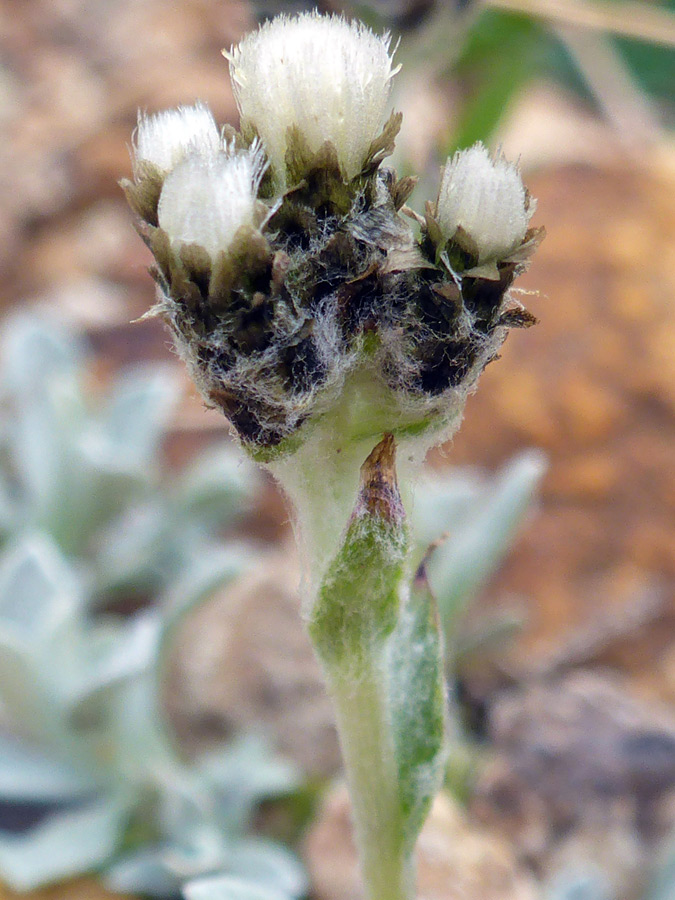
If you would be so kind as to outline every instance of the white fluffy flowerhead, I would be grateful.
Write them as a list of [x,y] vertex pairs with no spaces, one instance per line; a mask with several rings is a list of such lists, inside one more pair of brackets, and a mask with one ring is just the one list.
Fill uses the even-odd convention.
[[522,241],[528,228],[529,221],[535,206],[529,203],[518,169],[501,156],[491,158],[484,145],[478,143],[469,149],[457,152],[445,165],[437,204],[436,219],[445,240],[451,239],[459,226],[476,243],[479,253],[479,263],[506,258]]
[[219,152],[222,148],[219,130],[209,109],[203,103],[198,103],[193,106],[183,106],[153,115],[140,114],[134,140],[134,154],[137,162],[146,161],[152,163],[163,173],[167,173],[189,154],[197,153],[204,156],[209,156]]
[[258,144],[242,153],[227,152],[208,157],[197,154],[188,155],[171,171],[164,182],[158,208],[159,225],[174,243],[196,243],[203,247],[213,259],[219,252],[228,250],[238,230],[244,225],[255,226],[258,187],[265,168],[264,157]]
[[262,140],[276,179],[281,187],[287,182],[285,161],[289,128],[296,125],[311,152],[317,152],[327,140],[335,146],[343,178],[354,178],[362,168],[372,142],[383,126],[393,74],[389,35],[379,37],[361,23],[350,23],[340,16],[330,16],[312,12],[290,17],[282,15],[266,23],[226,54],[229,60],[234,91],[244,126],[253,126]]

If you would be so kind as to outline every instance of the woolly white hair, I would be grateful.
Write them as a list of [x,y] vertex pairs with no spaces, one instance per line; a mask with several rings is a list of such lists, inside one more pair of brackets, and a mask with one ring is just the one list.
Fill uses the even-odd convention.
[[206,105],[199,102],[192,106],[183,106],[149,116],[140,112],[134,140],[134,153],[136,161],[147,161],[154,164],[163,172],[168,172],[190,153],[199,153],[205,156],[213,155],[222,149],[220,133],[212,114]]
[[446,164],[443,173],[437,206],[437,221],[444,237],[449,240],[460,226],[475,242],[479,250],[479,263],[508,256],[524,238],[535,205],[528,206],[525,189],[517,167],[500,155],[492,159],[483,144],[478,143],[469,149],[457,152]]
[[266,23],[225,54],[229,61],[234,92],[244,125],[248,122],[255,127],[263,142],[277,180],[284,186],[288,127],[296,125],[307,142],[310,150],[315,152],[328,140],[335,146],[343,176],[352,179],[361,169],[372,141],[382,128],[393,75],[399,70],[392,68],[389,34],[379,37],[361,23],[350,23],[340,16],[329,16],[311,12],[291,17],[282,15]]
[[257,193],[266,165],[260,145],[256,143],[247,152],[235,153],[228,147],[228,152],[210,156],[195,154],[188,155],[169,173],[164,182],[158,206],[158,223],[174,242],[200,244],[213,259],[218,252],[227,250],[239,228],[245,225],[254,225]]

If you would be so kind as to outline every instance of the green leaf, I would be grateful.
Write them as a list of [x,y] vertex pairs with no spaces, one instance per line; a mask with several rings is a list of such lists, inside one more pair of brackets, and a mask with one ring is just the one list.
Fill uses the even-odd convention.
[[56,758],[43,755],[27,744],[11,739],[0,734],[0,798],[4,800],[19,801],[23,800],[49,802],[68,800],[96,792],[98,784],[89,774],[78,770],[72,765]]
[[478,16],[470,30],[455,68],[455,74],[467,88],[467,99],[454,132],[448,152],[468,147],[479,140],[488,141],[499,125],[510,102],[545,65],[554,42],[545,28],[528,16],[487,9]]
[[16,891],[27,891],[98,868],[114,851],[120,839],[128,811],[128,801],[120,796],[50,816],[47,820],[29,832],[18,835],[0,834],[0,878]]
[[182,890],[185,900],[287,900],[287,895],[281,891],[253,883],[244,879],[236,878],[229,876],[216,876],[192,881],[185,885]]
[[399,622],[390,639],[389,658],[391,709],[406,845],[412,849],[435,796],[442,784],[446,752],[446,703],[442,643],[436,604],[423,573],[418,573],[408,599],[400,610]]
[[369,658],[376,647],[381,646],[396,626],[400,595],[408,549],[408,531],[396,479],[394,438],[387,434],[376,446],[361,468],[361,481],[354,510],[342,543],[327,571],[311,613],[309,632],[315,647],[326,666],[341,668],[343,677],[347,667],[355,673],[363,661]]
[[477,499],[470,518],[435,549],[429,559],[428,574],[432,589],[438,601],[444,628],[448,633],[470,599],[493,572],[513,540],[517,528],[521,523],[545,468],[542,454],[532,452],[524,454],[506,467],[491,485],[485,496]]

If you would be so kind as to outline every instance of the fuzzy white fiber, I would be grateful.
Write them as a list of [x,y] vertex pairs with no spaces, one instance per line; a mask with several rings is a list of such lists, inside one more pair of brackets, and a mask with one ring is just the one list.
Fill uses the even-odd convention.
[[397,70],[392,67],[389,35],[378,36],[361,23],[350,23],[340,16],[328,16],[313,12],[291,17],[282,15],[266,23],[226,54],[230,64],[233,86],[243,123],[254,126],[261,138],[278,182],[284,186],[288,127],[297,126],[313,153],[329,140],[336,149],[343,176],[348,179],[357,175],[362,167],[371,143],[383,126],[392,78]]
[[437,206],[437,220],[444,237],[449,240],[460,226],[473,240],[479,248],[479,263],[505,258],[523,241],[534,206],[528,206],[525,189],[517,168],[500,155],[492,159],[484,145],[479,143],[466,150],[457,152],[452,159],[448,160],[444,169]]
[[183,106],[153,115],[140,114],[134,140],[134,153],[136,161],[146,161],[152,163],[163,172],[167,173],[189,154],[199,154],[203,156],[211,156],[222,150],[221,136],[215,121],[209,109],[203,103],[198,103],[193,106]]
[[160,227],[165,230],[174,243],[199,243],[213,259],[219,251],[227,251],[237,231],[244,225],[254,226],[258,186],[265,169],[264,157],[259,146],[255,144],[249,151],[224,153],[207,157],[197,154],[187,156],[169,173],[164,182],[158,208],[158,219]]

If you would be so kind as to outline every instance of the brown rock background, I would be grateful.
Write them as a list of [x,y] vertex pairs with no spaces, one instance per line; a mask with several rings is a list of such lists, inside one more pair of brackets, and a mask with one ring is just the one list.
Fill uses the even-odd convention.
[[645,692],[672,699],[675,556],[675,273],[675,213],[673,172],[655,165],[648,171],[626,166],[603,169],[575,166],[534,174],[528,182],[539,201],[537,219],[546,223],[548,236],[522,286],[540,291],[527,302],[540,319],[538,327],[509,337],[502,359],[487,369],[477,394],[469,401],[463,426],[447,454],[449,462],[493,465],[526,444],[546,451],[551,465],[542,487],[540,507],[490,592],[493,599],[503,590],[527,598],[530,625],[512,663],[523,674],[589,661],[615,665],[631,672]]

